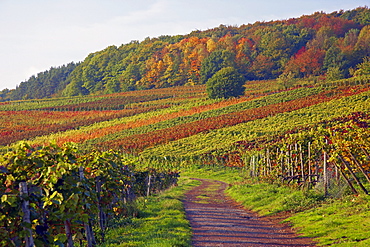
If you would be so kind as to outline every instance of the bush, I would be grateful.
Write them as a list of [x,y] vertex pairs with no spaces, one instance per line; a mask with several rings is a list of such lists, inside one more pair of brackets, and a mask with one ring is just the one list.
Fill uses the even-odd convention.
[[206,83],[208,96],[213,99],[218,98],[225,98],[236,97],[244,94],[244,78],[235,68],[231,67],[223,68],[213,75]]

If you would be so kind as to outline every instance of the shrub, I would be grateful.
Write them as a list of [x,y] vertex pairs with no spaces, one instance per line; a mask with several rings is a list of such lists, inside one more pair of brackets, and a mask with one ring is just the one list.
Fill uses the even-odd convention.
[[235,68],[231,67],[223,68],[213,75],[206,83],[208,96],[213,99],[218,98],[225,98],[236,97],[244,94],[244,78]]

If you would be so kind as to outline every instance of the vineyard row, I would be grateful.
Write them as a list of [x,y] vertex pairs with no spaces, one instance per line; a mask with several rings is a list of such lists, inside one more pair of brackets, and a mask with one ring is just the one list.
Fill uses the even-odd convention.
[[295,134],[290,135],[282,141],[276,144],[268,146],[251,154],[244,155],[243,160],[244,165],[248,172],[252,177],[256,177],[272,182],[280,179],[283,183],[291,183],[296,182],[300,185],[313,185],[321,187],[326,196],[339,196],[338,193],[342,193],[339,188],[341,181],[344,181],[354,194],[358,194],[361,190],[364,194],[369,194],[370,182],[370,135],[368,119],[369,115],[367,115],[367,121],[363,121],[356,119],[328,128],[314,128]]
[[[247,109],[207,118],[187,123],[180,124],[166,128],[161,129],[142,134],[131,135],[119,140],[110,141],[99,143],[99,146],[104,149],[107,147],[112,147],[128,151],[140,152],[146,148],[160,144],[166,143],[184,138],[212,130],[219,129],[263,118],[274,116],[280,113],[289,112],[304,108],[321,103],[330,101],[337,98],[349,96],[357,94],[369,89],[366,88],[339,88],[326,91],[322,91],[317,94],[311,95],[305,91],[302,91],[309,96],[301,97],[287,97],[286,101],[269,104],[268,99],[265,104],[261,104],[262,106],[254,108],[250,108],[246,107]],[[281,100],[278,96],[277,99]]]
[[368,112],[370,101],[370,90],[362,93],[347,97],[336,99],[330,101],[289,112],[285,112],[265,118],[258,119],[244,123],[195,135],[175,141],[170,142],[145,149],[141,154],[146,157],[155,156],[161,157],[166,156],[196,156],[208,153],[221,153],[227,150],[235,148],[240,141],[250,142],[261,136],[273,136],[281,134],[294,128],[315,124],[321,121],[330,121],[331,119],[345,116],[354,112]]

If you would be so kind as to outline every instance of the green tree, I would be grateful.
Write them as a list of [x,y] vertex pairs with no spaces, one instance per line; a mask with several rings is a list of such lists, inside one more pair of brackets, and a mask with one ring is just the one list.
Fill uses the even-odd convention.
[[200,71],[200,80],[202,84],[207,82],[216,72],[223,68],[236,65],[235,64],[235,55],[233,52],[226,50],[216,50],[210,54],[202,63]]
[[207,93],[210,98],[223,98],[236,97],[244,94],[244,78],[235,68],[231,67],[223,68],[217,72],[207,81],[206,86]]
[[136,90],[135,83],[141,79],[140,64],[139,63],[133,64],[135,63],[130,63],[127,67],[125,71],[121,74],[119,78],[120,86],[122,91],[127,91]]
[[357,70],[354,72],[354,76],[361,76],[370,75],[370,57],[364,57],[363,60],[363,62],[357,65]]
[[328,81],[332,81],[339,80],[343,78],[344,78],[343,73],[343,72],[340,68],[339,66],[333,66],[329,68],[328,69],[326,75],[326,80]]
[[52,97],[54,95],[59,94],[60,91],[64,89],[69,82],[68,77],[78,64],[71,62],[69,64],[57,67],[51,67],[50,69],[32,76],[26,81],[21,82],[19,86],[16,90],[12,91],[10,95],[10,99],[15,100],[24,99],[28,98],[31,99]]
[[325,69],[328,69],[332,67],[342,66],[344,58],[344,56],[341,52],[341,50],[340,48],[336,46],[332,46],[326,51],[324,60],[323,65]]

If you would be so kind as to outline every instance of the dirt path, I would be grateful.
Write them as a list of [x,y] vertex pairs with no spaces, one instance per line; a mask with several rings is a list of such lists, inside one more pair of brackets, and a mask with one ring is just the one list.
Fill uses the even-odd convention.
[[202,181],[202,184],[187,193],[184,203],[187,216],[193,230],[193,246],[210,246],[214,247],[219,246],[293,246],[316,246],[307,238],[298,237],[287,225],[279,224],[280,219],[265,217],[261,217],[250,211],[243,209],[243,207],[224,195],[227,184],[214,180],[196,179]]

